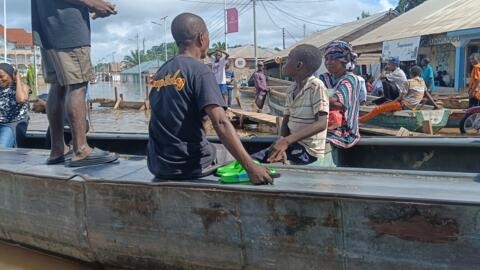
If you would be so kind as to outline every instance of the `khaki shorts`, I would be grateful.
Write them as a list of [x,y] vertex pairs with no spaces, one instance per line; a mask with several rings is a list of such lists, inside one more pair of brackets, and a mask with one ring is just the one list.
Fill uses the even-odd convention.
[[58,83],[62,86],[84,83],[94,78],[94,73],[90,55],[90,46],[84,46],[84,47],[61,49],[57,49],[41,50],[42,56],[42,64],[44,77],[46,83]]

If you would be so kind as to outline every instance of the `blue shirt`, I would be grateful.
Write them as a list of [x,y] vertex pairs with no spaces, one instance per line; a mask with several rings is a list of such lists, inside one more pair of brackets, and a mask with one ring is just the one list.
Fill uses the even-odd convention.
[[434,75],[432,66],[429,64],[422,68],[422,77],[429,91],[434,91],[436,88],[434,82]]

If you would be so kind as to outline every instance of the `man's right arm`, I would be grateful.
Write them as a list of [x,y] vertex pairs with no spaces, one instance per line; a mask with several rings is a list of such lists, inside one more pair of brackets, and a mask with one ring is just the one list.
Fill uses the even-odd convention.
[[266,168],[255,164],[252,159],[246,151],[237,135],[235,130],[222,107],[215,105],[209,105],[204,108],[211,121],[213,126],[221,141],[231,154],[240,162],[247,172],[252,183],[257,184],[266,184],[273,183],[273,180]]
[[64,0],[64,1],[69,3],[88,7],[89,11],[94,12],[94,16],[103,18],[104,17],[108,17],[108,16],[117,14],[117,12],[114,5],[108,2],[101,0]]

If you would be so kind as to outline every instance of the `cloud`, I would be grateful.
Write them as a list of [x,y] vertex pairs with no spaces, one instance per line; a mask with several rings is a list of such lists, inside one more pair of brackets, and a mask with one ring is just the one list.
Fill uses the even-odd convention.
[[[152,20],[162,24],[161,18],[167,15],[167,42],[173,42],[170,32],[170,23],[177,14],[184,12],[191,12],[202,16],[208,24],[212,43],[224,41],[223,10],[225,0],[110,0],[117,6],[118,14],[107,18],[92,20],[92,56],[94,63],[102,59],[111,59],[120,60],[132,50],[136,50],[136,36],[139,35],[139,47],[148,49],[152,46],[162,44],[165,38],[163,26],[151,23]],[[287,47],[300,40],[306,35],[327,27],[355,20],[364,11],[374,14],[378,12],[385,11],[395,6],[388,0],[293,0],[265,1],[257,0],[256,10],[257,45],[270,48],[282,48],[284,39]],[[253,44],[254,36],[252,0],[227,0],[227,8],[234,7],[239,11],[239,33],[228,34],[228,45],[240,45]],[[7,13],[7,27],[24,28],[31,32],[30,13],[30,0],[8,1]],[[285,38],[282,36],[285,30]]]

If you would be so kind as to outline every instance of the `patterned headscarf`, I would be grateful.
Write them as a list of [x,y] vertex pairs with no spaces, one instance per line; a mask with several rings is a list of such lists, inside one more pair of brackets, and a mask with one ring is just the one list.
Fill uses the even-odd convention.
[[0,70],[2,70],[11,77],[12,81],[14,78],[14,67],[11,65],[7,63],[0,63]]
[[331,55],[336,59],[337,59],[342,62],[347,69],[347,71],[352,71],[355,67],[356,60],[357,58],[357,54],[353,52],[352,45],[347,42],[339,40],[336,40],[332,42],[326,47],[324,55]]

